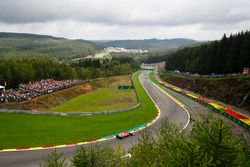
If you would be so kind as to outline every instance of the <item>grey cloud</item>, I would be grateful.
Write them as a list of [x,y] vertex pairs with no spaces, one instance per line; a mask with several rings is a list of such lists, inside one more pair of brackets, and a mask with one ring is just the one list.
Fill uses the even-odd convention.
[[250,0],[233,0],[229,1],[223,0],[177,0],[133,0],[94,0],[90,1],[82,0],[43,0],[39,1],[35,0],[9,0],[1,3],[0,10],[0,21],[11,24],[20,23],[35,23],[62,20],[72,20],[93,23],[116,25],[161,26],[168,26],[185,25],[201,23],[202,24],[225,24],[238,23],[243,21],[250,20]]
[[250,0],[156,0],[1,0],[0,11],[0,31],[22,32],[44,34],[59,36],[70,38],[99,39],[124,39],[163,38],[167,38],[184,37],[205,40],[219,39],[224,33],[233,33],[250,28]]

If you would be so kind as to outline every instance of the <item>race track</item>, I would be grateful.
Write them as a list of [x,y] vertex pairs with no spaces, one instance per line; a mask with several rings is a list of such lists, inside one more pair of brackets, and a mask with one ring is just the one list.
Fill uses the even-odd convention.
[[[159,108],[161,112],[161,114],[159,118],[154,124],[149,127],[150,131],[156,131],[159,126],[160,126],[161,122],[167,119],[171,122],[184,127],[189,121],[189,116],[185,110],[169,97],[161,90],[156,87],[147,77],[147,72],[143,72],[140,76],[140,81],[144,87],[152,97]],[[46,150],[27,151],[7,152],[0,152],[0,166],[7,167],[31,167],[35,166],[39,167],[40,164],[43,160],[52,150]],[[130,146],[136,142],[142,132],[137,132],[134,136],[121,140],[115,139],[98,143],[96,144],[104,145],[108,145],[114,147],[121,145],[127,150]],[[190,112],[192,118],[193,113],[208,112],[208,109],[191,100],[186,98],[173,92],[174,95],[179,98],[186,102],[189,105],[185,108]],[[74,147],[69,147],[65,148],[56,149],[60,152],[63,153],[64,157],[71,158],[76,148]]]

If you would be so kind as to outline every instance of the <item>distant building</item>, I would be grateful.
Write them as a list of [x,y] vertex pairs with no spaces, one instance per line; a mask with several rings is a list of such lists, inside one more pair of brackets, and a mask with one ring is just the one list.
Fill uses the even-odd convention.
[[160,71],[164,71],[165,69],[166,62],[164,61],[161,62],[148,64],[147,65],[155,67],[158,67],[159,72]]
[[140,67],[141,69],[146,70],[153,70],[154,68],[154,66],[151,66],[143,63]]
[[104,52],[111,53],[123,53],[121,52],[128,53],[144,53],[148,52],[148,50],[136,49],[130,49],[115,47],[108,47],[104,49]]

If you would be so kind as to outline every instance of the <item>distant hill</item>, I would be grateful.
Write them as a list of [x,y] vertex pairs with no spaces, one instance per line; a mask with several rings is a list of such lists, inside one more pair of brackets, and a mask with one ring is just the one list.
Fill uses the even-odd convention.
[[160,49],[170,49],[179,48],[179,47],[192,45],[200,43],[199,41],[191,40],[193,39],[180,38],[176,38],[174,39],[153,39],[135,40],[124,40],[106,41],[108,42],[102,41],[94,41],[97,42],[97,43],[106,47],[120,47],[130,49],[145,49],[149,50]]
[[103,49],[103,47],[99,45],[98,46],[95,42],[81,39],[77,39],[73,41],[76,41],[82,44],[90,45],[94,45],[98,47]]
[[84,57],[94,53],[98,52],[103,49],[103,47],[93,42],[84,40],[71,40],[64,38],[60,38],[47,35],[28,34],[22,33],[10,33],[0,32],[0,58],[9,59],[19,59],[26,58],[30,59],[39,58],[45,58],[61,60],[69,60],[75,58]]
[[47,35],[30,34],[26,33],[14,33],[4,32],[0,32],[0,38],[23,38],[36,39],[40,39],[38,38],[42,39],[47,38],[59,39],[63,39],[64,38],[60,38]]

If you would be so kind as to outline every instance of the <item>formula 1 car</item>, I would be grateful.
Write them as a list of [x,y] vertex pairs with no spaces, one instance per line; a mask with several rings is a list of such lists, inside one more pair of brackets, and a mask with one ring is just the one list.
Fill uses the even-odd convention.
[[133,136],[135,134],[131,132],[123,132],[125,133],[121,133],[117,135],[116,134],[116,138],[121,139],[126,138],[130,136]]

